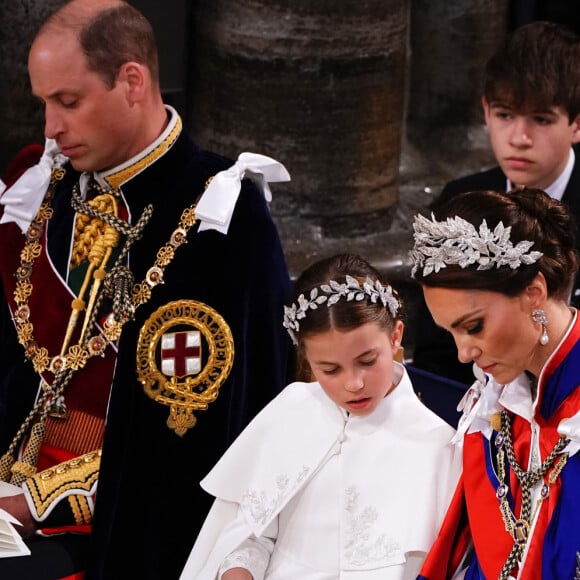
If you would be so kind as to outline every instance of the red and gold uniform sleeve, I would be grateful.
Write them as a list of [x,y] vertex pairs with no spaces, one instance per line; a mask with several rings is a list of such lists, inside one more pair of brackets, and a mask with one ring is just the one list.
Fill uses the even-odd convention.
[[89,532],[92,518],[101,457],[101,450],[96,450],[56,465],[27,478],[22,485],[33,517],[40,523],[42,532],[48,534],[75,531],[81,533]]

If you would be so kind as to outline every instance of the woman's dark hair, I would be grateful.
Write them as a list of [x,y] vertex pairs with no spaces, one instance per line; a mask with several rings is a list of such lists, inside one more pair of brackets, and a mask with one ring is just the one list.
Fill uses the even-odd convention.
[[511,229],[509,239],[514,246],[521,241],[534,242],[530,250],[542,252],[543,256],[530,265],[522,264],[513,269],[508,265],[482,270],[477,269],[477,263],[464,268],[453,264],[424,276],[422,265],[417,268],[414,278],[424,286],[489,290],[512,296],[520,294],[540,271],[545,277],[549,296],[567,300],[578,270],[578,257],[576,249],[576,226],[575,221],[565,205],[551,197],[542,190],[523,187],[505,193],[493,191],[474,191],[461,194],[434,208],[433,213],[436,221],[444,221],[449,217],[460,217],[469,222],[478,230],[484,218],[491,231],[501,222]]

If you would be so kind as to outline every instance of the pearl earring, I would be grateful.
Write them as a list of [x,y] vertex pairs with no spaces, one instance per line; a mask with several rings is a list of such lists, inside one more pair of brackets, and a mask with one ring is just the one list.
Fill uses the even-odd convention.
[[533,322],[538,323],[542,325],[542,332],[539,343],[544,346],[549,342],[549,337],[547,331],[547,324],[548,322],[546,316],[545,311],[541,309],[537,309],[532,312],[531,318]]

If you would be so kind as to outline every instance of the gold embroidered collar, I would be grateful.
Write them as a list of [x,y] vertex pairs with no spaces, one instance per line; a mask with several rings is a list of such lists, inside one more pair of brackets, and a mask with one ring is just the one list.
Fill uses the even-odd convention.
[[104,172],[95,173],[95,179],[103,186],[111,188],[116,191],[124,184],[140,173],[160,158],[170,149],[177,139],[182,129],[182,122],[180,117],[176,110],[166,104],[165,106],[170,116],[168,125],[159,138],[143,151],[134,157],[119,166]]

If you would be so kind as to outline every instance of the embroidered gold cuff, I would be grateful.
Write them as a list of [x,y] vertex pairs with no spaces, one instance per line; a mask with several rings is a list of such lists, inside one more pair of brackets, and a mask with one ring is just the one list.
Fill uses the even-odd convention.
[[69,503],[76,525],[88,525],[92,523],[92,515],[87,497],[82,495],[73,495],[68,498]]
[[[50,506],[62,495],[72,490],[81,490],[89,492],[98,478],[100,463],[101,451],[97,450],[75,458],[43,471],[27,479],[24,484],[28,488],[38,516],[40,519]],[[77,519],[77,510],[81,522],[85,516],[88,505],[80,505],[84,502],[77,502],[76,506],[71,505]]]

